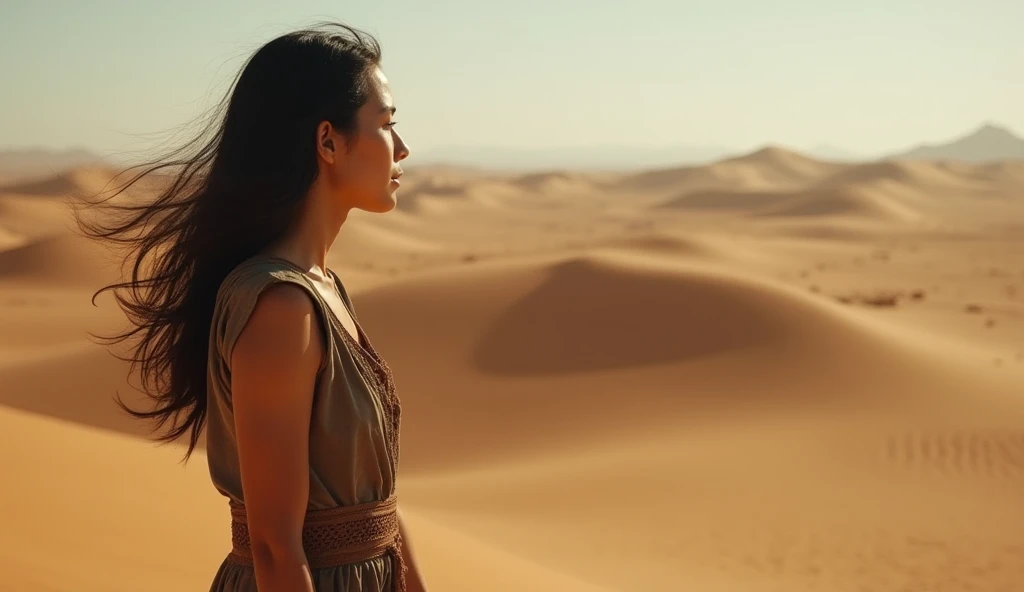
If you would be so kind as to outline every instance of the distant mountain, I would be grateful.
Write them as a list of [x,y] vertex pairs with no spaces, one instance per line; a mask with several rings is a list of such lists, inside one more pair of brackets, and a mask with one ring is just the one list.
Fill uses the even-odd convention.
[[73,167],[88,166],[102,166],[106,164],[100,156],[87,150],[79,148],[72,148],[64,150],[55,150],[39,148],[17,149],[0,150],[0,175],[9,180],[25,178],[55,175]]
[[893,159],[922,160],[944,159],[971,162],[987,162],[1011,160],[1024,160],[1024,139],[1017,136],[1007,128],[988,123],[969,134],[942,144],[926,144],[889,157]]

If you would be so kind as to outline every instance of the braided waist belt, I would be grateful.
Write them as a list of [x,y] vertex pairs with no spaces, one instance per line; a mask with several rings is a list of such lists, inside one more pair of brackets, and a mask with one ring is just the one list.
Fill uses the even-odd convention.
[[[313,569],[331,567],[377,558],[387,553],[393,554],[393,578],[395,582],[395,592],[405,592],[405,566],[401,551],[401,538],[397,509],[397,497],[393,495],[385,500],[350,506],[306,511],[302,533],[302,542],[308,564]],[[235,561],[253,567],[253,558],[244,504],[229,500],[232,518],[232,550],[229,556]]]

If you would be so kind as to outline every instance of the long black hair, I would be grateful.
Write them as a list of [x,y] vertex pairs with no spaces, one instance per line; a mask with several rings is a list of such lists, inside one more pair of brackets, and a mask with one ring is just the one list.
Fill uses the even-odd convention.
[[[191,430],[185,463],[195,448],[206,420],[208,340],[216,294],[223,279],[235,266],[283,236],[296,221],[305,197],[318,173],[315,143],[316,126],[326,119],[350,141],[357,131],[357,110],[368,100],[371,71],[381,63],[381,48],[374,36],[338,22],[324,22],[274,38],[250,56],[198,134],[162,157],[126,169],[141,170],[99,203],[124,215],[111,222],[84,219],[78,207],[73,208],[77,226],[89,238],[112,243],[127,253],[122,263],[132,263],[131,279],[102,287],[92,297],[110,289],[133,327],[123,333],[100,338],[114,344],[138,335],[130,359],[132,373],[139,367],[144,391],[155,403],[153,410],[135,411],[115,396],[118,406],[136,418],[155,420],[154,433],[171,420],[171,428],[155,439],[168,444]],[[112,199],[143,177],[160,171],[167,179],[155,198],[141,203]],[[95,210],[98,204],[89,203],[83,210]]]

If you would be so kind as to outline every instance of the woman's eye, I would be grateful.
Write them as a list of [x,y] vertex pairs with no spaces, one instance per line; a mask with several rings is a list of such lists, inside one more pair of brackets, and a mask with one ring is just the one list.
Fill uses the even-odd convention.
[[392,127],[392,128],[398,123],[397,121],[393,121],[386,124],[386,127]]

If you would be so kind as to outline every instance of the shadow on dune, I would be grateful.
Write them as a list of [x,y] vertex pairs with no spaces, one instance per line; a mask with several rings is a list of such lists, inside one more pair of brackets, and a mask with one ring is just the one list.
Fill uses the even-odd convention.
[[[152,425],[128,415],[114,401],[115,395],[135,410],[148,410],[152,408],[151,402],[133,388],[137,381],[134,376],[130,385],[126,379],[128,364],[117,359],[102,346],[83,341],[72,346],[59,348],[36,359],[23,361],[12,367],[0,368],[0,405],[86,426],[142,437],[149,436]],[[205,448],[205,433],[199,440],[199,447]]]
[[473,355],[474,366],[488,374],[509,375],[583,372],[686,361],[773,343],[787,334],[784,322],[773,314],[772,307],[758,291],[738,285],[727,279],[695,275],[682,282],[678,276],[615,268],[581,258],[555,266],[545,282],[508,308],[483,334]]

